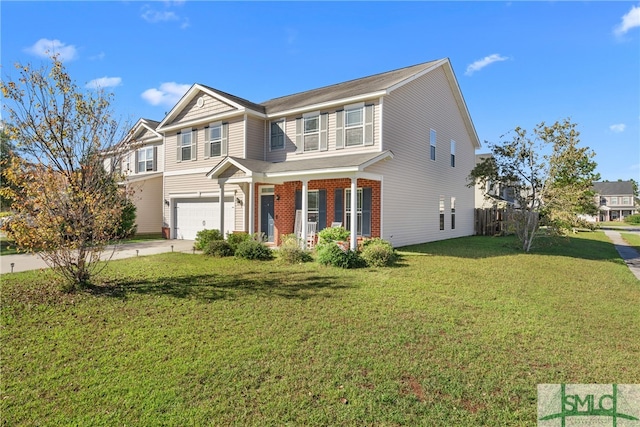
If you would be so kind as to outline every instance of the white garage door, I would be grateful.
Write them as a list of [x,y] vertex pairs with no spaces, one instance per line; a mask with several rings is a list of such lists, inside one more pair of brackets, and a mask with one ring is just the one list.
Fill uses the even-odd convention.
[[[220,210],[218,198],[212,198],[208,199],[191,199],[177,200],[175,204],[175,237],[178,239],[195,240],[197,232],[204,229],[220,229]],[[234,226],[234,208],[233,197],[226,197],[224,208],[224,235],[233,230]]]

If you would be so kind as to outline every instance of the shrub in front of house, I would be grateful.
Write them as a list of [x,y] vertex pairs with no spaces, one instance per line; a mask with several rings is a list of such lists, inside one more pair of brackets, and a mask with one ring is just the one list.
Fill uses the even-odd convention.
[[310,253],[302,248],[300,241],[295,234],[290,234],[282,236],[280,245],[278,252],[279,259],[288,264],[297,264],[312,261],[313,259]]
[[350,231],[341,226],[339,227],[331,227],[325,228],[318,233],[318,241],[316,247],[317,250],[322,249],[326,245],[333,242],[348,242],[350,239]]
[[373,238],[364,241],[362,245],[361,256],[362,258],[369,267],[382,267],[394,265],[397,259],[397,254],[391,243],[380,238]]
[[223,240],[211,240],[203,250],[203,254],[218,257],[226,257],[234,255],[234,251],[231,246],[227,241]]
[[250,239],[251,239],[251,237],[248,233],[244,232],[236,232],[232,233],[228,233],[227,236],[227,241],[231,248],[234,254],[237,249],[240,243],[241,243]]
[[331,243],[326,243],[319,247],[316,247],[317,259],[318,262],[324,265],[329,265],[342,268],[357,268],[365,266],[364,262],[357,251],[352,251],[342,242],[329,242]]
[[197,232],[195,241],[194,242],[194,249],[198,250],[203,251],[207,248],[210,242],[216,240],[222,240],[224,239],[222,234],[219,230],[215,229],[205,229]]
[[235,254],[236,257],[239,258],[251,260],[269,260],[273,258],[273,254],[272,250],[268,247],[260,240],[252,239],[248,239],[238,244]]
[[629,215],[624,218],[624,222],[627,223],[636,225],[640,225],[640,214],[636,214],[632,215]]

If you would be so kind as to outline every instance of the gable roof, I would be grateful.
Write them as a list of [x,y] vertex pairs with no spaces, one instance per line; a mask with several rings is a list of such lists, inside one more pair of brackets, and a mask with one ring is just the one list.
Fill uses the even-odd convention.
[[258,104],[202,84],[194,84],[160,123],[158,127],[175,127],[168,125],[188,104],[194,97],[203,92],[238,109],[235,113],[252,112],[265,118],[297,113],[324,108],[334,105],[352,103],[386,95],[408,83],[439,67],[443,67],[455,100],[475,149],[480,147],[480,142],[448,57],[356,79],[269,100]]
[[594,182],[593,185],[594,190],[600,195],[634,195],[633,184],[629,181],[616,181],[614,182]]
[[262,103],[265,107],[268,115],[295,109],[351,98],[363,95],[369,96],[382,91],[379,95],[386,94],[389,89],[405,82],[445,61],[439,60],[415,65],[348,81],[270,100]]

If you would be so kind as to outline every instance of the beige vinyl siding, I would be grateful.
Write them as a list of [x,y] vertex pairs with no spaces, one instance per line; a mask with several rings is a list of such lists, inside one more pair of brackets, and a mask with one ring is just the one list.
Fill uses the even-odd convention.
[[[183,198],[193,199],[204,198],[218,197],[220,192],[220,188],[216,181],[208,178],[203,174],[195,174],[172,176],[164,176],[164,200],[171,200],[170,207],[163,203],[163,222],[173,229],[174,226],[174,219],[172,210],[176,200]],[[233,193],[235,194],[234,203],[234,214],[235,222],[232,228],[233,230],[244,231],[244,203],[241,205],[235,202],[235,198],[245,199],[240,186],[233,184],[228,184],[224,186],[224,191],[226,195]]]
[[[394,152],[393,160],[369,168],[372,172],[384,174],[383,187],[383,238],[391,240],[395,246],[400,246],[473,234],[474,189],[466,186],[466,178],[474,165],[475,151],[445,74],[441,67],[393,91],[384,99],[383,108],[384,149]],[[430,128],[437,131],[436,162],[429,159],[429,138]],[[439,196],[445,196],[445,230],[439,230]],[[456,229],[451,231],[451,216],[449,200],[452,196],[456,198]],[[456,141],[456,167],[450,166],[450,140]]]
[[[364,146],[346,147],[342,149],[336,149],[336,111],[344,109],[344,105],[329,109],[320,111],[320,113],[328,113],[328,149],[325,151],[315,151],[300,153],[296,153],[295,136],[296,138],[296,119],[303,116],[303,114],[292,115],[285,118],[286,122],[285,129],[285,149],[271,152],[267,149],[267,161],[276,162],[309,158],[351,154],[376,151],[381,151],[380,127],[381,113],[381,109],[379,99],[364,101],[365,105],[374,104],[374,144],[371,146]],[[266,135],[266,143],[269,144],[269,131],[267,128]]]
[[[167,125],[174,124],[184,121],[186,122],[231,111],[236,109],[234,107],[208,95],[200,93],[191,100],[179,114],[178,113],[171,123],[167,123]],[[197,104],[199,98],[203,97],[204,103],[200,108]]]
[[136,207],[136,217],[137,233],[141,234],[150,233],[161,233],[163,224],[162,209],[163,204],[162,193],[162,186],[163,180],[162,175],[148,180],[134,182],[128,186],[132,192],[131,199]]
[[150,139],[158,138],[158,137],[155,133],[150,130],[146,128],[142,128],[145,130],[139,134],[135,139],[137,141],[144,141]]
[[[177,156],[177,132],[168,135],[165,139],[165,152],[167,157],[165,164],[165,171],[169,172],[182,171],[193,169],[212,168],[221,161],[224,157],[215,157],[205,158],[204,143],[206,139],[205,125],[201,125],[196,128],[196,138],[197,156],[196,160],[177,161]],[[244,153],[244,125],[243,116],[232,118],[224,122],[229,124],[228,137],[228,156],[242,157]]]
[[266,127],[265,120],[247,115],[246,158],[260,160],[264,160],[265,156],[265,129]]

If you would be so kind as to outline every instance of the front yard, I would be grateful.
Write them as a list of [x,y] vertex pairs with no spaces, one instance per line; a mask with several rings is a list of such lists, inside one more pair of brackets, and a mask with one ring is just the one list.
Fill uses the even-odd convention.
[[640,315],[640,286],[603,233],[582,233],[557,247],[547,247],[530,254],[517,253],[511,238],[471,237],[402,248],[400,264],[393,268],[346,270],[311,264],[285,266],[276,261],[258,262],[175,253],[112,262],[92,293],[59,294],[46,271],[3,275],[0,415],[3,425],[257,425],[381,425],[469,426],[484,425],[534,425],[536,421],[536,385],[542,383],[640,383]]

